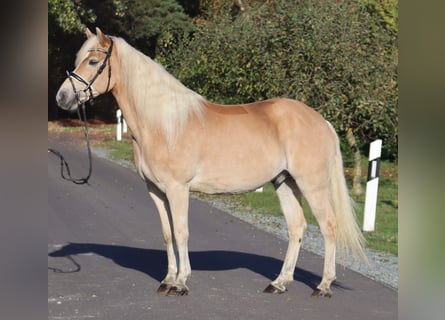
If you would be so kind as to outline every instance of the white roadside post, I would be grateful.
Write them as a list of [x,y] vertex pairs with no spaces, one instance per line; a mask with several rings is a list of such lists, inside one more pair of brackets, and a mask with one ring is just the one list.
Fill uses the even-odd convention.
[[117,128],[116,137],[117,141],[121,141],[122,139],[122,123],[121,125],[122,119],[122,112],[119,108],[116,112],[117,124]]
[[124,117],[122,117],[123,129],[123,133],[127,133],[128,129],[128,127],[126,121]]
[[381,153],[382,141],[381,139],[377,139],[370,144],[368,171],[364,212],[363,231],[367,232],[374,231],[375,229],[376,208],[378,191],[379,173],[380,159]]

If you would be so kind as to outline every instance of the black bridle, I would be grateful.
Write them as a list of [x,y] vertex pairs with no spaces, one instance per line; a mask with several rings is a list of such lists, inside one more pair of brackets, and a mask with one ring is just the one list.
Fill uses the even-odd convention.
[[[98,69],[95,75],[90,82],[87,81],[82,77],[73,71],[66,71],[76,97],[77,103],[82,106],[82,116],[80,112],[80,107],[76,108],[79,118],[84,124],[84,132],[88,153],[89,167],[87,176],[83,178],[72,178],[68,163],[60,152],[52,148],[48,148],[48,152],[55,155],[60,158],[61,174],[62,178],[77,184],[87,184],[92,172],[92,160],[86,116],[85,103],[89,102],[92,106],[93,102],[93,90],[92,85],[97,78],[101,74],[108,63],[108,80],[105,92],[107,92],[109,88],[111,76],[111,66],[110,59],[113,47],[113,40],[109,37],[110,43],[108,50],[97,48],[90,49],[89,51],[97,51],[106,54],[106,57]],[[86,85],[86,87],[80,90],[76,90],[72,78]],[[81,103],[79,93],[81,92],[88,93],[88,99],[82,102]],[[66,170],[67,175],[63,174]]]
[[[78,106],[82,104],[79,93],[82,92],[86,94],[88,98],[85,102],[89,100],[92,105],[93,97],[93,89],[92,85],[103,71],[108,62],[108,75],[107,86],[105,92],[108,91],[111,79],[111,65],[110,60],[113,48],[113,41],[109,36],[110,45],[107,51],[101,48],[95,48],[87,50],[90,52],[95,51],[104,53],[106,56],[93,78],[88,83],[84,78],[73,71],[66,71],[67,76],[70,81],[78,103]],[[73,78],[78,81],[84,84],[85,88],[78,90],[77,91],[74,85]]]

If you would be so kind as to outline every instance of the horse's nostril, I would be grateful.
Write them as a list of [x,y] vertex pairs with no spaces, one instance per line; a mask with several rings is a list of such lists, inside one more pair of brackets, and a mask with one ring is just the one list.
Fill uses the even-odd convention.
[[56,97],[56,100],[59,105],[64,104],[66,100],[66,95],[64,91],[59,91]]

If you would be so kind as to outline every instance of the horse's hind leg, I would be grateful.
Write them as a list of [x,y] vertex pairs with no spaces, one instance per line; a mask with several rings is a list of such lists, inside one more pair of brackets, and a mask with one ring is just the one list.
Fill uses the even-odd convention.
[[301,197],[300,192],[293,178],[289,176],[287,176],[286,180],[280,184],[275,184],[276,192],[280,202],[280,205],[286,220],[288,228],[289,242],[285,258],[280,274],[264,291],[268,293],[282,293],[286,291],[285,285],[293,281],[293,276],[299,252],[304,231],[306,228],[306,222],[301,205]]
[[323,296],[328,297],[332,297],[332,292],[330,288],[331,283],[336,279],[335,259],[336,249],[336,234],[337,226],[335,214],[329,199],[328,188],[318,187],[320,188],[314,189],[310,192],[305,192],[304,195],[309,204],[313,213],[317,220],[324,239],[325,252],[323,274],[321,282],[313,292],[312,296],[317,297]]

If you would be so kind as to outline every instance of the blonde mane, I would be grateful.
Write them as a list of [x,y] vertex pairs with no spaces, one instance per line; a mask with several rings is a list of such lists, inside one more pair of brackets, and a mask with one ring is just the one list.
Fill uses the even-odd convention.
[[169,145],[172,145],[186,124],[191,115],[195,115],[200,118],[202,114],[202,103],[205,101],[203,97],[186,87],[169,73],[162,66],[131,46],[121,38],[112,38],[117,46],[120,63],[122,84],[125,87],[130,98],[134,104],[138,117],[142,117],[144,121],[148,122],[150,126],[161,129],[164,134]]
[[[202,96],[184,86],[183,84],[166,71],[164,67],[128,44],[124,39],[116,37],[112,37],[113,41],[117,48],[121,70],[121,79],[122,83],[134,105],[137,117],[147,123],[149,127],[159,129],[163,132],[167,141],[169,146],[173,144],[177,137],[185,126],[190,116],[195,114],[198,118],[202,118],[202,105],[205,100]],[[97,37],[92,37],[86,40],[77,53],[75,63],[76,68],[88,55],[88,50],[98,46],[98,41]]]

